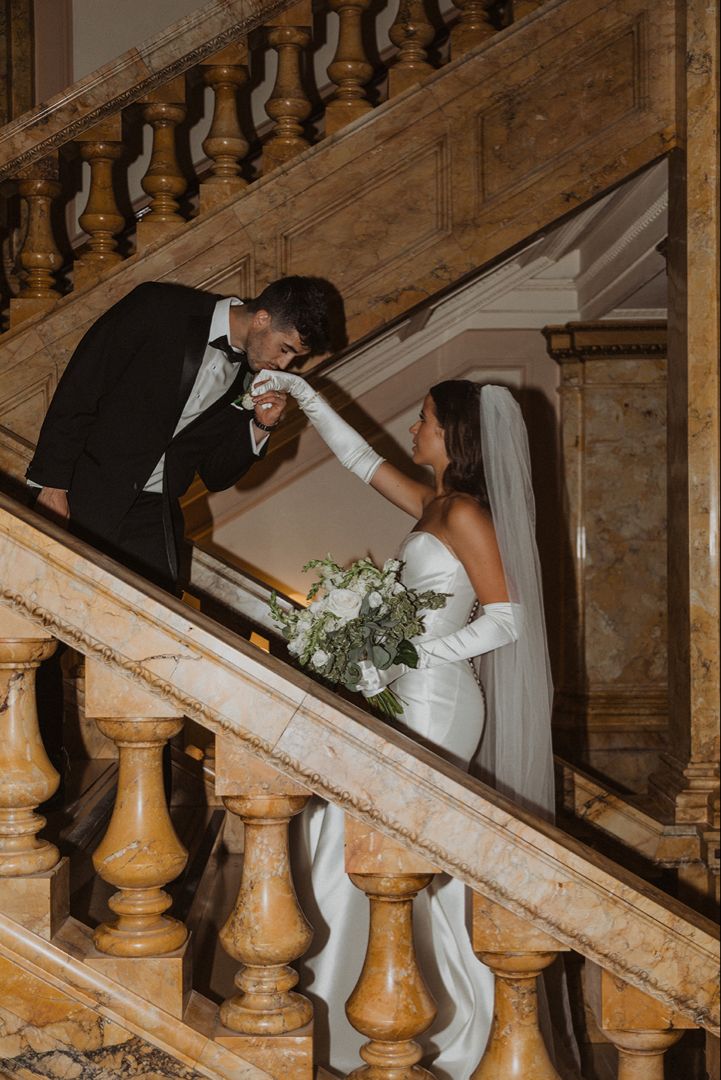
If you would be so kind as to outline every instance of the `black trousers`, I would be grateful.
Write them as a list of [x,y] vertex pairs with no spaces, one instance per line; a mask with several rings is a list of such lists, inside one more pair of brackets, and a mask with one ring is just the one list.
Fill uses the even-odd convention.
[[132,569],[172,592],[177,593],[177,557],[175,553],[175,539],[172,534],[167,510],[164,506],[164,498],[161,494],[142,492],[123,519],[115,536],[110,540],[109,553]]

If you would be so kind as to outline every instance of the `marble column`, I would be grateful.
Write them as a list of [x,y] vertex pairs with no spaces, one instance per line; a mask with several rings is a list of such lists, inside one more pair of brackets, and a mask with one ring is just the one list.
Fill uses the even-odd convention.
[[556,750],[571,760],[595,768],[618,786],[642,791],[665,746],[668,721],[667,689],[666,568],[666,336],[664,323],[598,322],[545,328],[550,355],[561,365],[562,480],[565,502],[565,526],[560,675],[557,679]]
[[671,819],[683,824],[707,822],[709,797],[719,785],[719,434],[719,157],[721,150],[719,124],[719,7],[704,0],[688,0],[678,20],[677,147],[669,157],[669,623],[673,630],[669,660],[670,712],[670,747],[652,781],[653,792]]

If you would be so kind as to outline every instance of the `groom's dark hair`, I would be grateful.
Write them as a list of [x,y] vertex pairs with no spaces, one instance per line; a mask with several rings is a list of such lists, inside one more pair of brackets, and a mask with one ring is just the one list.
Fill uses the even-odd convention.
[[295,328],[304,346],[314,355],[330,351],[330,312],[338,301],[338,292],[331,283],[322,278],[294,275],[279,279],[266,286],[257,298],[247,302],[246,306],[252,313],[263,309],[269,313],[276,328],[283,330]]

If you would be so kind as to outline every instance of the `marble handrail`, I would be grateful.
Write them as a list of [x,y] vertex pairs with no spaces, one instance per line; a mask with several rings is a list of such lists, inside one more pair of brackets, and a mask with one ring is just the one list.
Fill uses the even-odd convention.
[[719,1030],[718,933],[714,924],[551,826],[540,821],[422,747],[184,605],[5,496],[0,496],[0,602],[126,679],[161,698],[216,733],[229,734],[246,751],[345,810],[350,815],[415,852],[610,972],[714,1033]]
[[5,179],[109,117],[157,87],[171,80],[262,24],[269,18],[290,5],[288,0],[212,0],[147,41],[125,52],[35,108],[25,113],[0,130],[0,179]]
[[[234,615],[239,614],[271,637],[282,640],[278,628],[271,618],[268,605],[273,590],[263,582],[195,543],[192,549],[189,585],[202,601],[208,599]],[[293,603],[286,597],[278,596],[281,606],[291,608]]]

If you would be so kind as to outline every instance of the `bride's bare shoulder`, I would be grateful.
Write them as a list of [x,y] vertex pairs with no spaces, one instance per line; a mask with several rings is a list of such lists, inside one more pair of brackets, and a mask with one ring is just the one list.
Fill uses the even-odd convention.
[[444,522],[449,529],[457,528],[463,530],[467,528],[480,529],[484,530],[489,529],[493,532],[493,523],[490,511],[469,494],[458,492],[450,496],[446,499],[443,512]]

